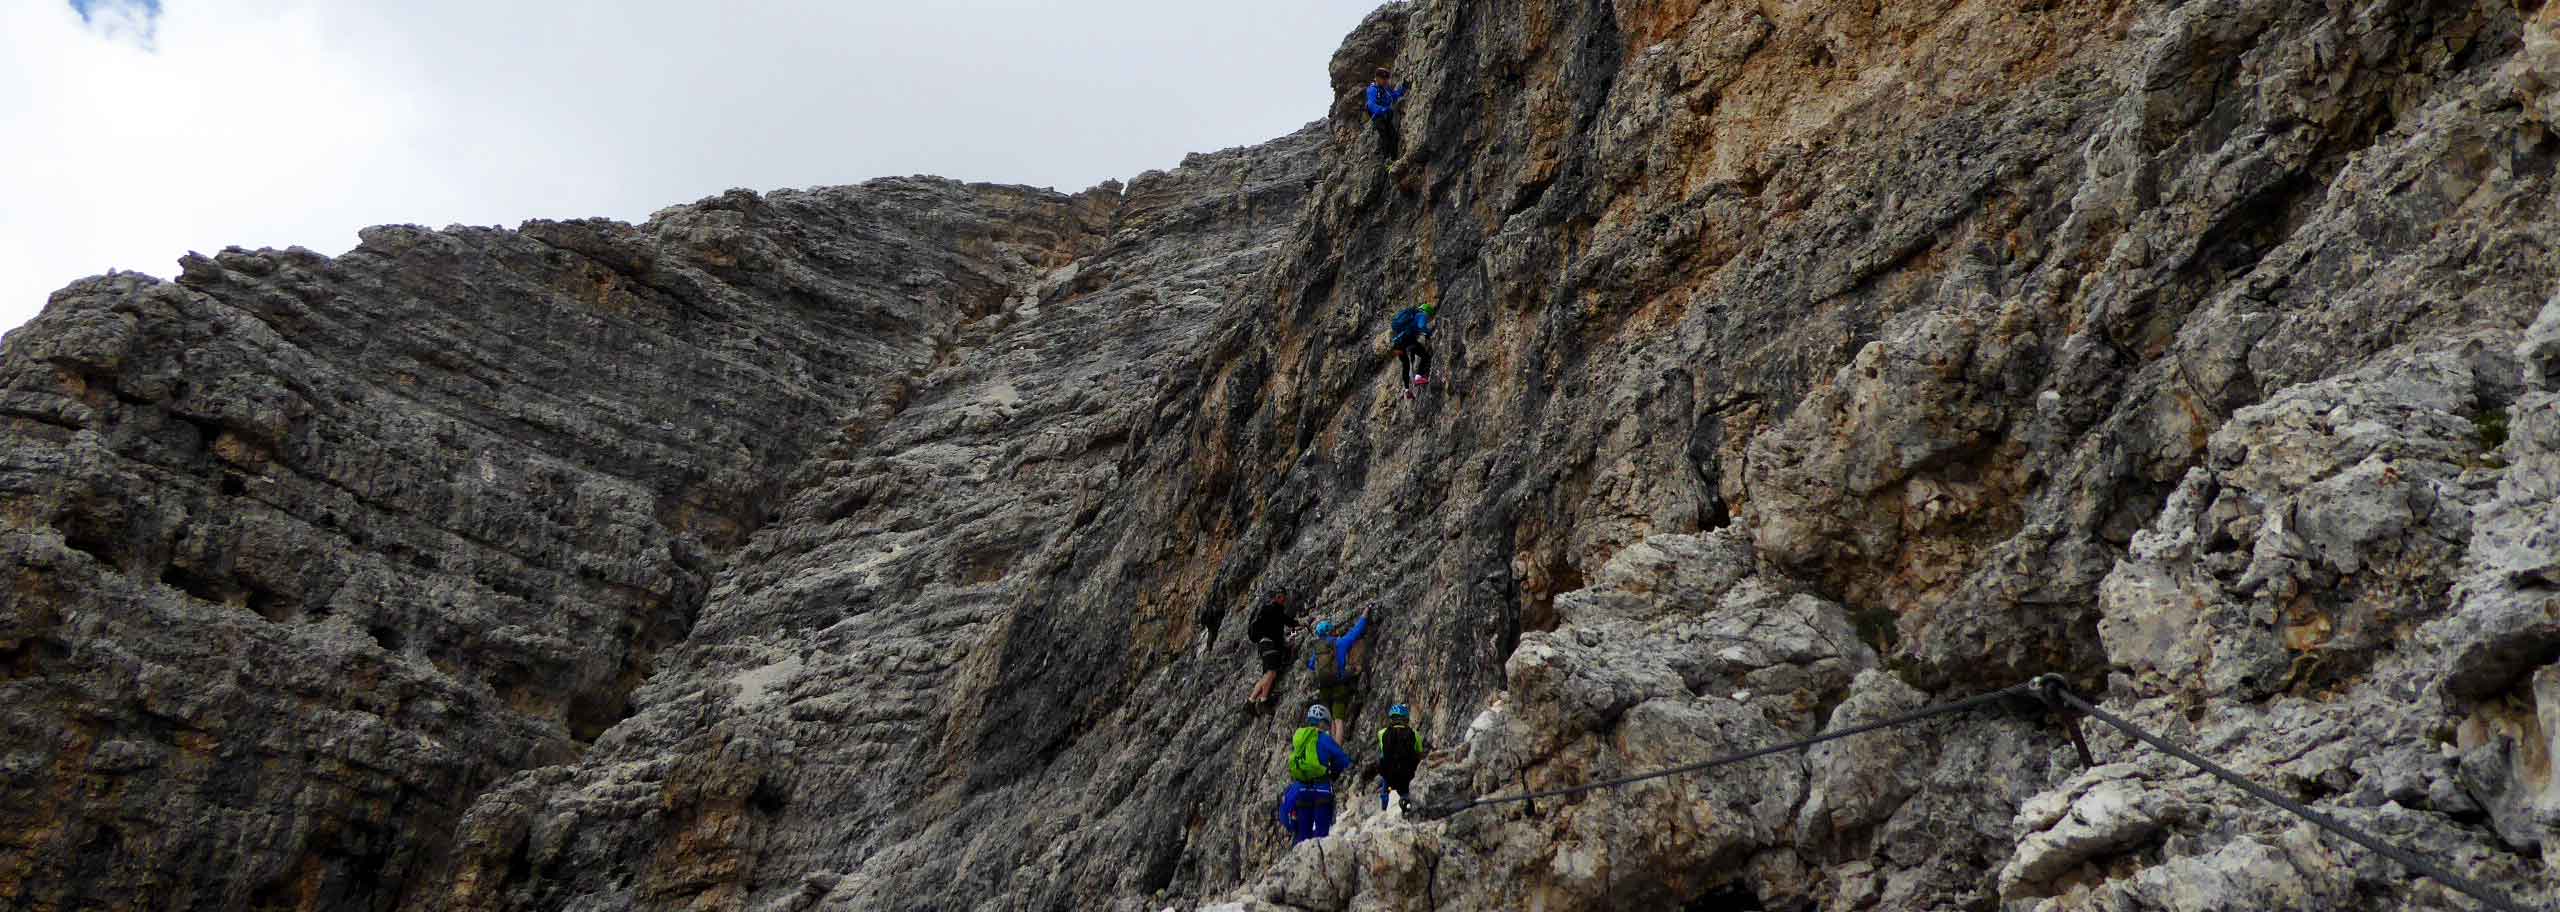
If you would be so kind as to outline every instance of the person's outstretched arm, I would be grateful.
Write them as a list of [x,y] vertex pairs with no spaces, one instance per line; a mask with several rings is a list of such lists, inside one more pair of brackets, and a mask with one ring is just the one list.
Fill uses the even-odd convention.
[[1362,638],[1369,620],[1368,612],[1364,609],[1354,622],[1352,627],[1338,643],[1336,647],[1337,660],[1344,669],[1356,673],[1364,671],[1365,651],[1360,648]]
[[1352,764],[1351,756],[1326,732],[1319,732],[1319,760],[1329,769],[1339,772],[1347,770]]

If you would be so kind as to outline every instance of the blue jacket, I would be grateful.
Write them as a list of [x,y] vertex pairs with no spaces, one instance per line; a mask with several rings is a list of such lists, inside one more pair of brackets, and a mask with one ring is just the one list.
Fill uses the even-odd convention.
[[[1344,636],[1323,638],[1333,644],[1334,662],[1334,670],[1347,670],[1347,658],[1350,652],[1364,633],[1368,619],[1364,616],[1355,621],[1350,630]],[[1316,657],[1311,655],[1306,658],[1305,667],[1311,671],[1317,670]]]
[[1353,760],[1328,732],[1319,731],[1317,746],[1319,760],[1338,775],[1350,767]]
[[[1329,833],[1334,817],[1332,804],[1333,786],[1329,781],[1306,783],[1293,781],[1283,792],[1275,814],[1276,820],[1283,826],[1289,828],[1298,840],[1323,837]],[[1336,776],[1351,768],[1352,759],[1330,735],[1318,726],[1317,752],[1319,760]],[[1304,793],[1314,793],[1324,796],[1322,806],[1306,819],[1300,819],[1293,813]]]
[[1373,83],[1367,87],[1366,100],[1366,109],[1373,118],[1389,113],[1406,92],[1404,88],[1383,88]]
[[[1433,334],[1431,313],[1418,307],[1405,309],[1413,314],[1413,324],[1410,328],[1411,332],[1394,332],[1394,321],[1391,317],[1391,334],[1395,340],[1401,340],[1409,336],[1420,336],[1427,337]],[[1400,319],[1406,311],[1399,311],[1395,316]]]

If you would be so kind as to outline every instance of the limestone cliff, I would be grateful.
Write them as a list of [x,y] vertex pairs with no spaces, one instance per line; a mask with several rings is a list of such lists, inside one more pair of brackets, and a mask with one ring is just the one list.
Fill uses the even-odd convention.
[[[2560,6],[2527,2],[1417,2],[1373,13],[1330,62],[1337,105],[1307,131],[1074,196],[919,179],[712,199],[623,224],[373,230],[346,256],[242,250],[187,261],[174,284],[121,274],[74,284],[0,352],[0,554],[12,581],[0,628],[0,898],[20,908],[1357,909],[2455,909],[2468,903],[2118,736],[2094,731],[2095,769],[2037,716],[1984,711],[1704,775],[1425,822],[1354,801],[1333,838],[1292,848],[1269,821],[1289,719],[1246,713],[1245,610],[1268,591],[1378,618],[1363,731],[1387,702],[1411,703],[1436,751],[1417,785],[1424,803],[1636,771],[1873,719],[2047,672],[2296,796],[2531,902],[2560,900],[2560,502]],[[1418,300],[1440,306],[1437,384],[1407,401],[1379,344],[1386,315]],[[1410,84],[1401,158],[1383,162],[1353,98],[1369,69],[1390,63]]]

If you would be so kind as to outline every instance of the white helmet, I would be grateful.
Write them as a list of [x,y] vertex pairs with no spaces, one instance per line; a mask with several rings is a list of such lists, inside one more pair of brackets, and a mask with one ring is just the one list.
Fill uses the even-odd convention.
[[1331,719],[1331,715],[1327,708],[1321,704],[1310,705],[1306,715],[1307,724],[1313,726],[1319,726],[1327,724]]

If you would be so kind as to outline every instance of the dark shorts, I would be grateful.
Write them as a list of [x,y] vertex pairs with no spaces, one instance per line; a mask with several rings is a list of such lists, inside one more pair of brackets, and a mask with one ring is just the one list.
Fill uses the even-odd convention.
[[1357,694],[1356,682],[1338,682],[1321,685],[1317,690],[1318,702],[1326,705],[1335,719],[1347,721],[1351,718],[1351,713]]
[[1288,657],[1286,649],[1276,640],[1265,639],[1256,642],[1256,647],[1261,667],[1265,672],[1278,672],[1286,667]]

